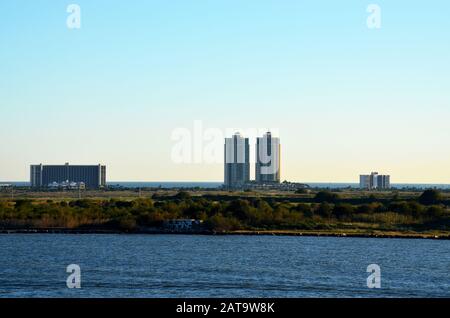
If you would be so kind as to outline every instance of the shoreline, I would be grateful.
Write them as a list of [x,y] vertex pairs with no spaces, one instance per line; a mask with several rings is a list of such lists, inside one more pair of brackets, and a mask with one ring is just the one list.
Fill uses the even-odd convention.
[[17,234],[70,234],[74,235],[93,234],[110,234],[133,235],[140,235],[144,234],[151,235],[207,235],[234,236],[238,235],[251,236],[282,236],[315,237],[372,238],[417,239],[450,240],[450,233],[434,234],[427,233],[391,232],[362,233],[332,232],[309,231],[291,230],[247,230],[225,231],[220,232],[214,231],[184,231],[148,230],[127,231],[123,230],[114,230],[90,229],[86,230],[80,229],[58,228],[48,229],[0,229],[0,235]]

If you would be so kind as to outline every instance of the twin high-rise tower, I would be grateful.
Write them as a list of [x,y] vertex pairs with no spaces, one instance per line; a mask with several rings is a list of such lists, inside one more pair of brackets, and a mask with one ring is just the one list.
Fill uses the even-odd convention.
[[267,132],[263,137],[257,138],[256,147],[256,163],[255,178],[257,183],[280,183],[280,143],[279,138],[272,137],[271,133]]
[[[225,144],[224,183],[226,188],[242,188],[245,184],[250,182],[250,160],[249,139],[242,137],[238,132],[230,138],[225,138]],[[271,133],[267,132],[263,137],[257,138],[256,145],[256,153],[255,176],[256,182],[263,184],[280,182],[280,143],[279,138],[272,137]]]
[[224,152],[225,156],[224,160],[225,164],[224,168],[225,168],[224,174],[225,178],[224,182],[226,187],[234,188],[243,187],[245,183],[250,182],[250,162],[249,139],[242,137],[238,132],[230,138],[225,138],[225,147]]

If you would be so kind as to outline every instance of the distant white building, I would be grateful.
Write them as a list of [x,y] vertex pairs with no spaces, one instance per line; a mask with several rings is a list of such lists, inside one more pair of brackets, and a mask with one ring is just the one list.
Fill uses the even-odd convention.
[[224,165],[224,184],[226,188],[242,188],[250,179],[250,169],[249,146],[249,139],[242,137],[238,132],[230,138],[225,138],[224,153],[225,160]]
[[380,190],[389,189],[391,188],[390,181],[390,175],[381,175],[377,173],[379,172],[373,172],[369,175],[360,175],[360,188],[363,189],[372,190],[376,189]]
[[271,132],[268,132],[262,136],[264,137],[257,138],[256,149],[256,155],[255,176],[256,182],[261,184],[274,183],[280,183],[280,156],[281,150],[280,139],[272,136]]
[[85,183],[83,182],[76,182],[65,180],[67,181],[59,182],[61,183],[55,182],[50,183],[46,186],[49,188],[54,189],[60,188],[67,189],[77,189],[84,190],[85,188]]

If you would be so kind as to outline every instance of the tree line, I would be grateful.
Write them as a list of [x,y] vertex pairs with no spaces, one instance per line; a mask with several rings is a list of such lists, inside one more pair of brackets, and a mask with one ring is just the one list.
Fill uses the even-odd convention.
[[120,200],[116,199],[104,200],[85,199],[68,201],[46,200],[42,201],[25,199],[0,201],[0,228],[79,228],[114,229],[131,231],[147,227],[162,227],[164,220],[187,218],[204,220],[204,230],[219,231],[226,231],[244,229],[332,229],[347,223],[378,225],[382,229],[442,230],[446,231],[450,230],[450,213],[449,206],[445,204],[441,194],[435,190],[428,190],[415,200],[399,200],[395,198],[381,202],[376,201],[360,204],[350,204],[341,199],[337,193],[323,191],[317,193],[309,203],[279,202],[264,198],[236,198],[228,201],[192,196],[187,192],[180,192],[173,196],[162,199],[157,197],[131,200]]

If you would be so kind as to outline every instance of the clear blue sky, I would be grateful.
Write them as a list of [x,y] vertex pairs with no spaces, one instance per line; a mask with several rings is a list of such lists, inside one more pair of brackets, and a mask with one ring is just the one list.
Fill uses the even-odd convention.
[[[176,164],[171,158],[172,145],[171,134],[178,126],[192,129],[194,120],[201,120],[206,128],[277,128],[282,146],[282,178],[294,181],[314,181],[357,182],[359,174],[374,171],[391,174],[393,182],[450,183],[450,1],[379,1],[221,0],[121,1],[1,0],[0,6],[0,180],[28,180],[28,165],[34,163],[107,163],[109,180],[176,181],[222,181],[223,169],[221,164]],[[81,29],[71,30],[66,27],[66,6],[74,2],[81,6]],[[371,2],[381,6],[381,29],[368,29],[366,8]]]

